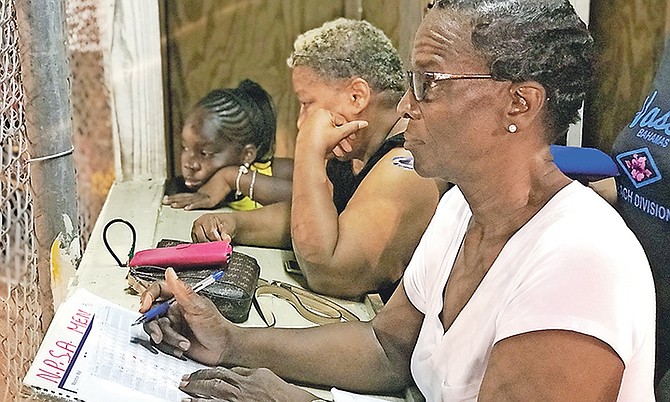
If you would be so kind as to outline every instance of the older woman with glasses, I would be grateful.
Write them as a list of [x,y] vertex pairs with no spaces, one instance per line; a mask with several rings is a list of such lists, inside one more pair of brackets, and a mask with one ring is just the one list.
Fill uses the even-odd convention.
[[[444,195],[394,295],[370,323],[341,323],[306,329],[252,329],[235,327],[221,318],[211,303],[192,294],[170,271],[166,287],[174,293],[179,305],[171,319],[175,327],[148,328],[155,340],[182,346],[181,350],[196,359],[227,366],[262,367],[268,369],[212,369],[185,376],[180,388],[190,393],[226,400],[314,400],[311,395],[278,379],[328,385],[364,393],[392,393],[414,382],[429,401],[653,401],[654,323],[654,287],[643,249],[615,211],[593,191],[565,177],[552,161],[549,145],[575,121],[589,75],[592,40],[583,22],[578,18],[568,0],[441,0],[427,13],[415,37],[410,87],[397,109],[410,120],[404,146],[413,153],[415,170],[423,176],[447,178],[457,186]],[[366,123],[360,121],[338,125],[321,112],[305,119],[303,128],[343,139]],[[173,332],[191,334],[186,338]]]

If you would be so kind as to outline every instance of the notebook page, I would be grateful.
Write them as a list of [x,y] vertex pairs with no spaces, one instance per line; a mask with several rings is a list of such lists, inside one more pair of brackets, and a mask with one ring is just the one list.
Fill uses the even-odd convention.
[[179,401],[187,395],[177,388],[182,375],[207,367],[190,360],[184,361],[158,351],[154,353],[144,346],[130,342],[132,336],[148,341],[149,337],[140,326],[131,327],[131,323],[138,317],[139,313],[116,305],[83,289],[79,289],[60,306],[24,379],[24,384],[34,389],[61,399],[89,402],[120,401]]
[[140,326],[130,326],[139,314],[109,303],[96,312],[94,325],[88,338],[91,356],[96,358],[86,358],[86,368],[80,382],[79,397],[87,401],[117,401],[123,398],[134,398],[144,401],[179,401],[188,395],[177,388],[182,375],[207,367],[191,360],[181,360],[154,349],[152,353],[148,348],[137,343],[131,343],[131,338],[138,338],[148,342],[149,338]]
[[25,377],[23,383],[32,388],[52,395],[60,399],[74,400],[77,396],[81,374],[85,365],[85,355],[83,351],[86,341],[91,329],[95,313],[99,307],[101,299],[96,297],[85,291],[81,291],[60,305],[46,333],[32,364]]

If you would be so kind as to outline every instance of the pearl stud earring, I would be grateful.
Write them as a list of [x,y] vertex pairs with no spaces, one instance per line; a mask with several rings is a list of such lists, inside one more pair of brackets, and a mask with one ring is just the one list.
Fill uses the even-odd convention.
[[510,124],[507,129],[509,133],[515,133],[517,130],[518,129],[516,125],[514,124]]

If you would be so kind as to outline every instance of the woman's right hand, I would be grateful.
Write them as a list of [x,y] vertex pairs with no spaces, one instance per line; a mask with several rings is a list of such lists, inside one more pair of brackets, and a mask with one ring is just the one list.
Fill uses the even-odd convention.
[[227,241],[232,241],[236,228],[236,219],[234,213],[211,213],[209,214],[205,214],[199,217],[193,222],[191,232],[191,237],[194,242],[201,242],[218,241],[222,240]]
[[358,131],[368,126],[368,121],[359,120],[348,122],[344,116],[324,109],[318,109],[306,115],[300,122],[296,139],[296,148],[300,148],[305,147],[327,158],[332,153],[339,157],[343,156],[347,153],[352,151],[352,147],[351,142],[355,140]]
[[153,284],[142,294],[140,311],[144,312],[148,310],[155,300],[175,297],[176,303],[170,307],[166,316],[157,319],[144,324],[144,328],[155,344],[163,350],[178,356],[184,355],[208,365],[220,365],[226,363],[226,357],[232,335],[239,328],[223,317],[214,304],[208,299],[195,293],[191,288],[179,279],[172,268],[167,268],[165,276],[165,282],[157,282]]

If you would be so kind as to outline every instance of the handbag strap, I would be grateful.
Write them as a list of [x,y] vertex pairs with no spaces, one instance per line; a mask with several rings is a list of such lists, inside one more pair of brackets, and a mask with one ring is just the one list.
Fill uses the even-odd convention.
[[[276,322],[274,315],[271,311],[269,317],[262,309],[260,304],[257,299],[261,296],[273,296],[278,297],[290,303],[302,317],[316,324],[322,325],[346,321],[361,321],[358,317],[346,308],[323,296],[308,291],[304,289],[284,282],[276,281],[269,281],[259,277],[257,289],[252,296],[252,304],[267,327],[273,327]],[[129,282],[135,291],[142,293],[153,280],[149,281],[137,274],[131,270],[129,277]]]
[[[258,285],[254,296],[272,295],[288,301],[302,317],[312,322],[320,325],[346,321],[361,321],[358,317],[346,308],[336,303],[325,297],[306,290],[300,287],[279,281],[268,281],[259,277]],[[265,316],[258,306],[254,306],[258,309],[262,319],[268,326],[274,325],[274,319],[272,325],[269,324]]]
[[[131,258],[134,256],[136,242],[137,236],[136,231],[133,225],[129,222],[120,218],[116,218],[111,220],[104,226],[102,235],[102,239],[105,246],[108,251],[116,261],[119,267],[126,267]],[[130,230],[132,235],[132,241],[130,249],[128,255],[128,262],[123,263],[114,252],[111,247],[108,241],[107,234],[108,229],[115,223],[122,223],[127,226]]]

